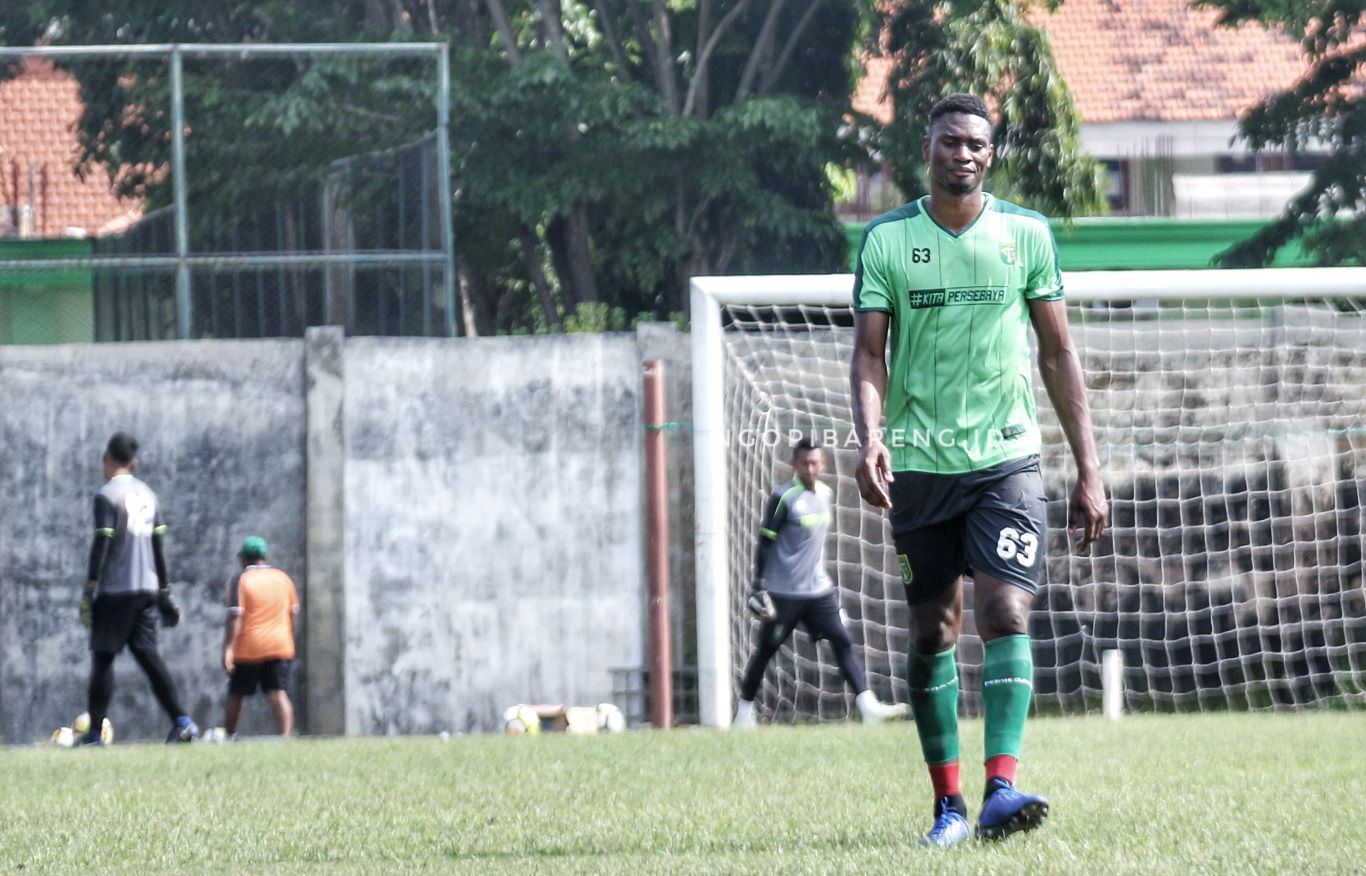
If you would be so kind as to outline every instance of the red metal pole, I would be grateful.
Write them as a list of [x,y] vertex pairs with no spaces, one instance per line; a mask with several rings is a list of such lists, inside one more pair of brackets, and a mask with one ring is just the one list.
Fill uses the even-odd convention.
[[650,720],[654,727],[667,729],[673,725],[671,647],[669,618],[669,536],[666,458],[664,363],[658,359],[644,362],[644,399],[647,567],[649,582],[649,670]]

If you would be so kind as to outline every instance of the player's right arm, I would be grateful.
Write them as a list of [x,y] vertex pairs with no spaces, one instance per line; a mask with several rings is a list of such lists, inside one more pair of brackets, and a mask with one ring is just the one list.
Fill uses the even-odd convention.
[[751,589],[762,589],[762,581],[769,554],[777,537],[779,529],[786,519],[786,507],[782,500],[782,493],[775,493],[768,501],[762,520],[756,548],[755,566]]
[[886,359],[886,343],[894,308],[895,284],[889,279],[883,237],[875,232],[879,226],[875,222],[865,233],[857,259],[853,297],[855,324],[855,343],[850,369],[853,425],[860,450],[855,475],[863,499],[876,507],[891,508],[891,501],[887,486],[893,479],[890,454],[883,440],[881,429],[888,378]]
[[290,602],[290,613],[289,617],[291,637],[295,637],[297,632],[297,618],[300,608],[297,588],[292,579],[286,576],[289,582]]
[[891,501],[887,486],[893,479],[890,453],[882,439],[881,427],[888,376],[885,354],[886,340],[891,317],[885,312],[855,310],[855,343],[850,372],[853,423],[860,450],[855,475],[860,492],[865,501],[877,507],[891,508]]

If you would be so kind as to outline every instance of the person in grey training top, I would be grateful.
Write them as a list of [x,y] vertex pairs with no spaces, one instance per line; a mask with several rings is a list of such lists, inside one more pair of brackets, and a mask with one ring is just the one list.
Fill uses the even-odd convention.
[[824,450],[805,438],[794,447],[791,463],[796,476],[773,490],[761,525],[752,592],[746,604],[761,622],[756,644],[741,681],[740,696],[733,727],[744,729],[756,727],[754,705],[767,665],[800,622],[814,640],[826,639],[833,648],[841,673],[853,691],[863,722],[873,723],[907,714],[907,706],[881,704],[867,686],[864,668],[840,616],[838,592],[825,567],[825,540],[831,517],[831,488],[819,480],[827,465]]
[[106,482],[94,501],[95,532],[81,604],[81,621],[90,631],[91,671],[88,693],[89,731],[77,741],[81,744],[101,744],[100,731],[113,693],[113,660],[126,644],[150,682],[159,703],[174,722],[166,742],[190,742],[200,734],[198,728],[180,705],[174,685],[157,649],[157,617],[168,628],[179,623],[180,611],[169,591],[162,541],[166,528],[160,514],[156,494],[134,475],[137,463],[138,441],[123,431],[111,436],[102,459]]

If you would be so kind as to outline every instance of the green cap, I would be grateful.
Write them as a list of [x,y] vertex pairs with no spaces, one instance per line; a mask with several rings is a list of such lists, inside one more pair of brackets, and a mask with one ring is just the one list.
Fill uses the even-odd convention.
[[246,559],[265,559],[268,554],[268,545],[264,538],[257,536],[249,536],[244,541],[239,551],[239,557]]

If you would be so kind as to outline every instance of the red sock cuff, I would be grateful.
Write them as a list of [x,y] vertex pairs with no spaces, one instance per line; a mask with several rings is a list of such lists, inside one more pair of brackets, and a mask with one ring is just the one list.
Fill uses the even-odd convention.
[[1018,759],[1009,755],[996,755],[986,760],[986,777],[989,782],[993,778],[1001,778],[1014,785],[1018,766]]
[[948,796],[961,795],[960,774],[960,762],[956,760],[944,764],[928,766],[934,790],[934,796],[936,800]]

